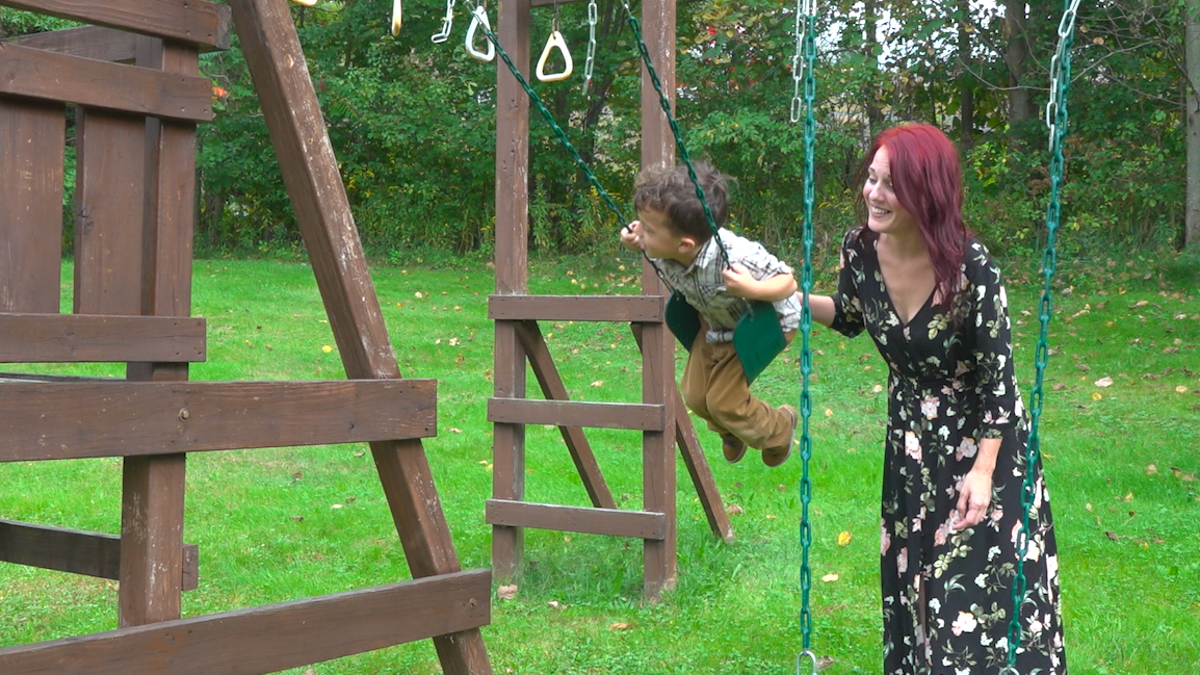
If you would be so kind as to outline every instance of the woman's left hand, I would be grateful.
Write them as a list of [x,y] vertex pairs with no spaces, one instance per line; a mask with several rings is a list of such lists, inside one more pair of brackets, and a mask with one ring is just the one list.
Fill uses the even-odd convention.
[[958,518],[954,526],[954,530],[960,530],[975,526],[981,522],[986,515],[992,499],[992,476],[990,472],[973,468],[963,479],[960,488],[960,494],[956,510]]

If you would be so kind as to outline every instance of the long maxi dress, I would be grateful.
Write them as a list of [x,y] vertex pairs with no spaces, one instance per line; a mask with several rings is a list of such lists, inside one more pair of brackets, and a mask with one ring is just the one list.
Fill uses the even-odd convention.
[[[1011,331],[1000,272],[981,243],[971,238],[964,253],[962,291],[953,311],[948,303],[934,304],[932,295],[907,324],[900,321],[886,290],[876,250],[879,235],[860,227],[848,232],[842,247],[843,264],[835,301],[834,329],[850,337],[866,329],[889,367],[889,399],[882,486],[881,531],[881,567],[885,675],[995,675],[1007,664],[1008,635],[1022,515],[1021,500],[1029,426],[1013,373]],[[1066,672],[1058,584],[1058,559],[1049,501],[1039,460],[1035,469],[1034,498],[1024,571],[1029,593],[1019,610],[1022,633],[1016,666],[1021,675],[1060,675]],[[956,532],[952,527],[962,478],[971,470],[981,438],[1002,438],[993,476],[993,500],[982,524]]]

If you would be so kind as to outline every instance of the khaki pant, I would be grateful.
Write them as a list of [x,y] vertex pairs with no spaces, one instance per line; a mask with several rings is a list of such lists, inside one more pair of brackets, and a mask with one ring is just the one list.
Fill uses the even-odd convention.
[[[791,441],[793,428],[791,415],[781,409],[772,407],[752,394],[741,363],[732,342],[708,343],[705,338],[708,326],[703,324],[691,350],[680,385],[682,395],[687,406],[707,423],[708,428],[725,439],[739,439],[750,447],[762,450],[777,450],[786,448]],[[795,331],[784,334],[790,344]]]

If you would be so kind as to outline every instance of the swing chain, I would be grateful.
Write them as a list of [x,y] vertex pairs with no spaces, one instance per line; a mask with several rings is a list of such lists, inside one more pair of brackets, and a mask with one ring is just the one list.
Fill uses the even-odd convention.
[[[1055,54],[1052,58],[1050,69],[1051,78],[1049,99],[1046,105],[1045,114],[1045,121],[1049,132],[1048,141],[1051,153],[1053,152],[1056,134],[1057,118],[1057,110],[1065,95],[1066,85],[1060,80],[1061,64],[1062,60],[1068,57],[1069,46],[1074,33],[1075,21],[1080,0],[1068,0],[1069,4],[1064,12],[1057,30],[1059,41]],[[1069,78],[1069,66],[1066,72]]]
[[589,0],[588,11],[589,39],[587,49],[584,73],[583,97],[587,97],[588,90],[593,78],[594,65],[596,46],[596,28],[598,21],[598,8],[596,0]]
[[603,187],[568,138],[564,130],[558,125],[540,97],[521,73],[505,50],[501,46],[497,37],[489,26],[481,23],[479,27],[507,66],[510,72],[520,85],[567,150],[574,161],[581,168],[588,180],[609,209],[617,218],[619,222],[628,224],[628,220],[609,194]]
[[433,43],[441,44],[447,41],[451,33],[453,21],[453,11],[457,0],[447,0],[445,16],[443,20],[441,29],[430,38]]
[[716,242],[725,269],[731,268],[727,250],[720,237],[718,228],[698,179],[689,153],[682,137],[682,133],[675,118],[671,113],[669,100],[663,90],[661,81],[653,65],[647,46],[642,38],[639,24],[627,2],[622,1],[628,23],[641,54],[642,60],[653,87],[658,94],[660,105],[667,119],[677,146],[680,160],[684,163],[713,235],[712,239]]
[[1024,469],[1024,480],[1021,490],[1023,517],[1017,540],[1017,566],[1012,595],[1012,616],[1009,622],[1007,640],[1007,665],[999,675],[1018,675],[1016,660],[1021,637],[1020,610],[1027,591],[1027,581],[1024,574],[1024,562],[1029,549],[1030,511],[1036,497],[1036,471],[1040,453],[1039,430],[1044,397],[1044,376],[1049,357],[1048,336],[1052,312],[1051,291],[1056,265],[1056,239],[1061,215],[1060,192],[1064,171],[1063,144],[1068,128],[1067,94],[1071,77],[1070,60],[1075,18],[1080,0],[1064,0],[1064,14],[1058,30],[1059,42],[1052,64],[1051,99],[1046,109],[1051,157],[1050,166],[1050,195],[1046,215],[1047,239],[1042,268],[1044,280],[1039,312],[1040,331],[1035,356],[1035,383],[1031,395],[1031,427]]
[[802,84],[804,80],[806,63],[803,53],[804,39],[809,23],[815,22],[816,6],[816,0],[797,0],[794,27],[795,49],[792,59],[793,95],[791,102],[789,118],[792,123],[799,122],[804,101],[802,97]]
[[812,575],[809,559],[813,536],[809,512],[813,489],[809,471],[812,452],[812,440],[810,434],[810,420],[813,407],[810,390],[810,376],[812,372],[812,352],[810,342],[812,327],[810,297],[813,286],[812,252],[814,241],[813,209],[815,200],[814,174],[815,156],[815,132],[814,107],[816,84],[814,75],[816,54],[816,0],[802,0],[806,19],[802,48],[804,63],[803,101],[804,105],[804,182],[803,199],[804,209],[803,240],[804,250],[801,283],[802,301],[800,327],[802,337],[800,363],[802,384],[800,398],[800,410],[802,425],[800,440],[800,456],[802,468],[800,485],[801,511],[800,535],[802,554],[800,573],[801,607],[799,619],[803,650],[811,654],[812,616],[810,606]]

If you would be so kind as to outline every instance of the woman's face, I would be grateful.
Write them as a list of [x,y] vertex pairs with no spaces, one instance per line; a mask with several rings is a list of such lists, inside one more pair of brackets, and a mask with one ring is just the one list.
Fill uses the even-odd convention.
[[866,182],[863,187],[863,195],[868,212],[867,225],[873,232],[897,235],[915,234],[919,232],[919,226],[915,218],[899,201],[893,190],[888,150],[886,146],[880,146],[875,155],[868,169]]

